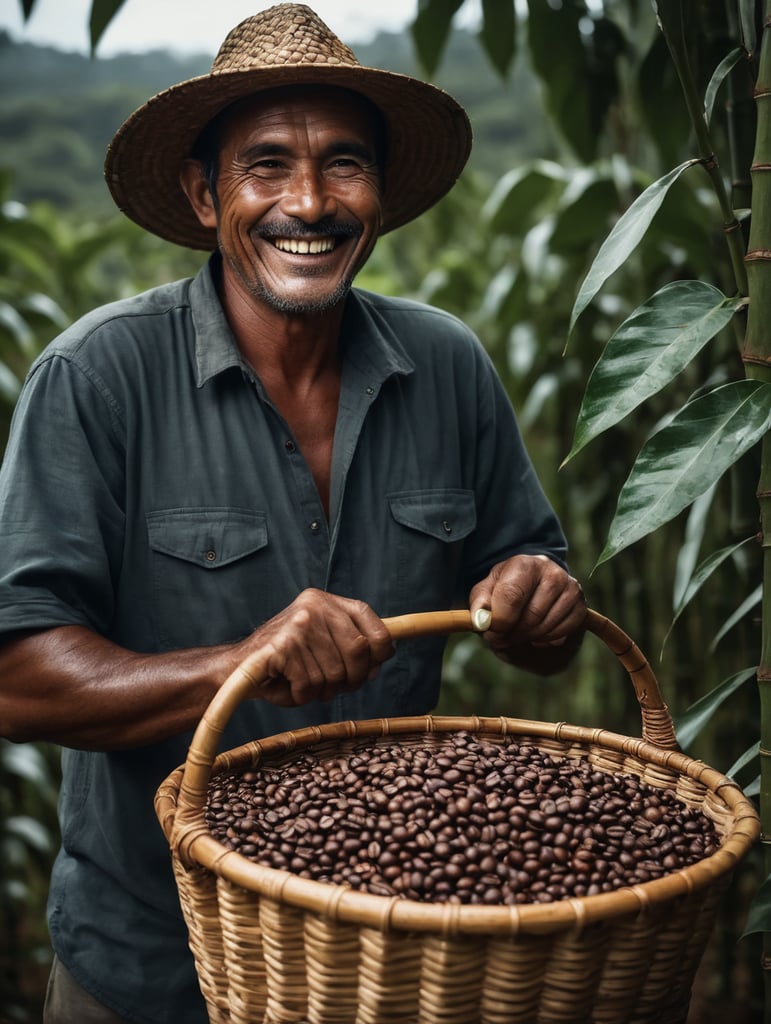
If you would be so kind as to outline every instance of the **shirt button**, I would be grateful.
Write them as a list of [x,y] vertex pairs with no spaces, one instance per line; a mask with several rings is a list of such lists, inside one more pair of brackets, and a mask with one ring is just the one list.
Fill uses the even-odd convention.
[[366,389],[366,394],[370,396],[374,395],[375,391],[374,387],[370,386],[369,385]]
[[209,562],[214,562],[216,559],[216,552],[213,550],[208,550],[205,554],[205,559]]
[[315,533],[319,531],[320,527],[320,522],[317,520],[312,520],[309,525],[310,530]]
[[291,440],[287,440],[285,443],[285,449],[290,453],[294,452],[296,449],[295,443]]
[[452,527],[451,523],[446,520],[442,521],[442,526],[445,532],[449,535],[452,531]]

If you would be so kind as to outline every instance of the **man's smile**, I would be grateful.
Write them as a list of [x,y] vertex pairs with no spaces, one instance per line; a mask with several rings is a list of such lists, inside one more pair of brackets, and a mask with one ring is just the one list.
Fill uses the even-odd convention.
[[320,254],[330,252],[335,248],[336,243],[336,239],[331,237],[316,239],[286,238],[275,238],[271,240],[273,245],[280,251],[295,254]]

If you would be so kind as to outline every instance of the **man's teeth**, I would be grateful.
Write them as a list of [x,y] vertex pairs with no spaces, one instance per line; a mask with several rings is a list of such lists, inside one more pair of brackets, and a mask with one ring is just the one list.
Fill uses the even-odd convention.
[[317,254],[331,251],[335,245],[335,238],[313,239],[313,240],[290,238],[278,238],[274,240],[274,244],[279,250],[295,254]]

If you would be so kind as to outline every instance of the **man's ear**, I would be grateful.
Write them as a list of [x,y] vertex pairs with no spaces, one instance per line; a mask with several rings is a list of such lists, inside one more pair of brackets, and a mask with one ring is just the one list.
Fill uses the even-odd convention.
[[188,157],[183,163],[180,172],[180,184],[188,199],[199,221],[205,228],[217,228],[217,214],[210,187],[201,162]]

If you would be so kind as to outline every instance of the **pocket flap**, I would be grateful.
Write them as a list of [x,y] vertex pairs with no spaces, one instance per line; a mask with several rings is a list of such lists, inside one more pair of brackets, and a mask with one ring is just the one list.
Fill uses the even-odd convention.
[[463,539],[471,533],[476,525],[476,511],[474,494],[471,490],[435,489],[434,490],[402,492],[388,496],[391,512],[395,520],[402,525],[448,543]]
[[155,551],[185,560],[208,569],[213,569],[234,562],[266,546],[268,541],[266,514],[262,512],[230,508],[204,507],[198,508],[161,510],[147,513],[146,518],[150,547]]

